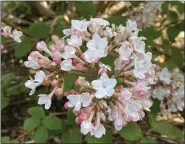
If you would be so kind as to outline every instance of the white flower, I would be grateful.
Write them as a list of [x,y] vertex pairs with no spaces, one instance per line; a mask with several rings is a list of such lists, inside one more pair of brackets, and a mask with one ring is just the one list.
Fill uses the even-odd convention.
[[44,80],[45,78],[46,80],[46,76],[44,72],[40,70],[38,71],[37,71],[34,77],[36,78],[33,80],[39,84],[42,84]]
[[39,105],[43,105],[44,103],[45,107],[44,105],[45,109],[49,109],[51,106],[51,102],[52,104],[51,99],[54,94],[56,89],[56,86],[49,95],[45,94],[39,94],[38,97],[39,95],[38,103]]
[[68,107],[74,107],[75,111],[79,111],[81,108],[81,106],[86,107],[88,107],[90,104],[92,100],[92,95],[89,94],[91,93],[83,93],[80,95],[68,95],[67,98],[69,101],[67,103]]
[[17,42],[20,43],[21,41],[20,37],[24,34],[20,31],[17,31],[16,28],[10,36],[11,37]]
[[68,36],[71,35],[71,29],[64,29],[63,31],[64,35]]
[[109,23],[109,22],[101,18],[91,18],[90,21],[92,23],[97,23],[95,24],[100,25],[104,27],[110,24]]
[[76,69],[75,68],[72,64],[72,60],[71,59],[67,59],[63,61],[60,63],[60,65],[61,69],[65,71],[71,71],[72,69]]
[[142,79],[145,78],[147,73],[149,74],[151,73],[153,69],[152,68],[151,58],[152,56],[150,55],[153,55],[149,52],[145,53],[147,54],[141,54],[140,56],[136,57],[134,62],[135,62],[134,66],[135,64],[134,71],[134,75],[138,78]]
[[[104,63],[99,62],[100,71],[102,68],[108,69],[107,70],[111,71],[111,67],[108,65],[102,64]],[[98,71],[98,73],[99,73],[99,72]]]
[[80,77],[78,79],[80,82],[81,83],[84,85],[90,86],[90,84],[86,79],[85,81],[85,77],[78,76]]
[[171,80],[171,74],[169,73],[167,68],[165,68],[167,67],[163,68],[161,72],[157,73],[160,75],[158,75],[160,80],[167,84],[170,84]]
[[140,111],[143,107],[141,103],[140,103],[136,100],[131,99],[125,104],[125,108],[124,111],[127,118],[132,118],[132,121],[137,121],[141,119],[139,112],[140,112]]
[[120,48],[119,47],[119,52],[120,58],[124,60],[128,60],[129,59],[131,55],[133,50],[132,47],[131,47],[129,42],[124,42]]
[[29,88],[30,89],[32,90],[30,92],[29,95],[33,95],[35,92],[36,88],[38,85],[38,84],[34,82],[32,78],[30,77],[31,80],[28,80],[25,84],[25,86]]
[[134,50],[138,52],[139,53],[144,53],[145,51],[145,43],[146,42],[142,41],[147,39],[143,37],[133,37],[135,36],[131,37],[131,40],[134,46]]
[[88,132],[92,131],[93,127],[93,124],[87,120],[85,122],[84,120],[81,124],[81,130],[80,130],[82,134],[86,135]]
[[28,80],[25,84],[25,86],[31,89],[31,92],[28,94],[30,95],[34,94],[36,89],[36,87],[40,86],[43,82],[46,77],[45,73],[43,71],[39,70],[40,71],[37,71],[34,77],[35,77],[34,81],[30,76],[30,80]]
[[131,98],[132,94],[129,90],[125,89],[122,89],[120,95],[119,96],[119,100],[124,101],[122,102],[127,101]]
[[104,57],[107,55],[107,48],[106,48],[108,43],[106,38],[102,38],[96,33],[95,33],[92,38],[92,39],[88,41],[86,45],[87,45],[88,50],[85,53],[85,57],[88,62],[90,62],[90,63],[95,61],[96,59]]
[[137,30],[137,25],[136,21],[128,20],[127,23],[127,27],[132,30]]
[[139,101],[143,106],[143,107],[145,110],[150,111],[150,109],[149,109],[152,105],[153,104],[152,101],[145,99],[147,100],[139,100]]
[[114,126],[117,131],[118,129],[118,131],[122,129],[123,125],[123,118],[119,116],[115,119],[114,124]]
[[91,132],[91,135],[93,135],[97,138],[101,138],[104,134],[105,135],[106,130],[105,129],[103,124],[98,125],[100,126],[94,128]]
[[28,56],[28,61],[25,61],[24,64],[27,68],[31,68],[37,70],[35,69],[40,69],[40,66],[37,61],[39,59],[37,58],[32,56]]
[[69,101],[67,103],[68,107],[74,107],[75,111],[79,111],[81,108],[81,95],[68,95],[67,98]]
[[67,39],[68,45],[70,45],[76,47],[80,47],[82,44],[82,38],[75,35],[72,35],[70,39]]
[[162,88],[158,87],[154,89],[152,95],[153,98],[158,98],[159,100],[163,100],[166,95],[168,94],[166,90]]
[[184,84],[183,84],[178,88],[177,93],[178,91],[178,96],[180,97],[184,97]]
[[87,28],[89,24],[89,22],[84,20],[78,21],[80,20],[73,20],[71,21],[72,27],[73,28],[83,32],[87,31]]
[[99,80],[95,80],[91,82],[93,83],[91,83],[93,88],[96,90],[95,94],[96,98],[100,99],[101,98],[108,96],[109,97],[113,95],[114,91],[114,87],[115,87],[117,83],[116,79],[112,78],[108,79],[110,78],[106,75],[108,74],[103,73],[100,78]]
[[76,49],[74,47],[70,46],[65,46],[64,50],[64,54],[63,52],[62,56],[65,60],[66,59],[74,58],[76,51]]
[[116,33],[111,31],[113,30],[109,27],[106,27],[104,33],[105,36],[111,38],[116,35]]

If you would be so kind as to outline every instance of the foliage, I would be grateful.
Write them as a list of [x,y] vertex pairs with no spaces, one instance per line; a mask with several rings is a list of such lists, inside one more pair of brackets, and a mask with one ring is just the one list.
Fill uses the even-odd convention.
[[[51,136],[56,136],[60,138],[63,143],[108,143],[119,142],[123,143],[126,141],[132,143],[156,143],[163,142],[163,136],[177,142],[183,142],[183,134],[182,129],[180,129],[168,122],[164,121],[156,121],[156,117],[159,111],[159,101],[154,101],[153,107],[151,109],[151,113],[147,114],[148,118],[147,124],[149,121],[150,136],[145,135],[145,131],[139,123],[128,123],[120,132],[114,132],[108,129],[106,131],[106,135],[99,139],[93,137],[89,134],[85,137],[80,133],[80,129],[75,123],[75,118],[72,110],[68,110],[66,114],[58,116],[52,114],[59,110],[64,111],[60,104],[47,113],[43,108],[34,103],[29,104],[25,110],[31,116],[24,119],[23,125],[24,131],[31,131],[25,139],[28,140],[31,138],[35,140],[35,143],[46,143]],[[115,23],[117,25],[126,25],[126,20],[130,18],[126,13],[123,15],[119,14],[121,10],[114,14],[109,14],[107,9],[117,3],[111,2],[108,4],[102,2],[99,4],[89,1],[79,2],[61,2],[47,3],[49,9],[47,9],[47,14],[41,14],[39,8],[43,11],[44,7],[42,5],[38,8],[40,2],[36,2],[32,4],[28,2],[4,2],[3,6],[7,14],[9,11],[16,17],[22,20],[22,24],[10,21],[15,26],[23,31],[24,35],[22,42],[13,46],[14,55],[15,59],[24,60],[30,51],[34,50],[36,45],[36,41],[41,40],[48,40],[49,43],[48,37],[54,34],[61,36],[63,36],[62,30],[69,26],[69,19],[80,19],[94,17],[100,17],[100,14],[106,13],[107,17],[106,19],[111,23]],[[178,47],[176,40],[180,32],[184,31],[184,3],[179,1],[175,2],[168,2],[163,3],[161,10],[161,18],[157,25],[149,27],[143,28],[139,34],[147,38],[146,43],[146,48],[154,54],[154,57],[163,56],[165,57],[163,62],[153,59],[154,63],[164,66],[172,68],[178,67],[179,69],[184,70],[184,56],[182,47]],[[8,70],[8,72],[2,72],[1,81],[1,106],[2,112],[6,112],[9,104],[21,100],[26,100],[28,96],[28,90],[24,88],[24,83],[27,79],[29,74],[25,71],[24,78],[17,80],[16,77],[21,75],[15,71]],[[75,89],[74,84],[77,76],[65,75],[64,78],[64,93],[71,89]],[[115,59],[113,56],[109,56],[101,61],[106,64],[109,64],[114,71],[114,65],[113,63]],[[1,143],[17,143],[18,141],[11,138],[7,135],[2,137]],[[5,37],[1,37],[2,44],[9,45],[9,41]],[[58,103],[65,103],[65,97],[62,97]],[[51,11],[55,13],[55,16],[50,15]],[[73,6],[76,8],[76,12],[73,12]],[[71,11],[72,12],[69,16],[67,11]],[[7,18],[3,16],[2,21]],[[5,57],[3,52],[1,57]],[[41,91],[46,91],[42,89],[38,89]],[[12,84],[12,80],[16,84]],[[156,39],[161,42],[156,42]],[[8,52],[10,47],[7,47]]]

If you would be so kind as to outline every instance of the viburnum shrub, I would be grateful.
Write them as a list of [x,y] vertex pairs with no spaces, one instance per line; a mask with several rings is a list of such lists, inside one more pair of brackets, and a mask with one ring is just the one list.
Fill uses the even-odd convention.
[[[44,105],[45,109],[50,109],[54,95],[58,96],[64,93],[64,94],[68,100],[64,105],[65,109],[73,108],[73,112],[76,117],[75,122],[81,126],[81,132],[85,135],[89,132],[96,137],[99,138],[105,135],[105,124],[111,120],[116,130],[121,130],[127,123],[141,120],[145,115],[145,111],[149,111],[152,104],[151,96],[153,87],[155,87],[153,92],[154,96],[159,91],[157,86],[152,86],[158,82],[156,82],[157,76],[161,81],[169,83],[168,76],[164,69],[160,72],[160,68],[151,62],[152,57],[152,53],[145,50],[145,42],[146,38],[138,35],[140,29],[138,29],[135,21],[128,20],[126,26],[115,26],[114,24],[110,25],[108,21],[100,18],[92,18],[88,21],[84,20],[71,20],[71,28],[63,30],[64,36],[62,39],[55,35],[51,37],[53,44],[48,45],[43,41],[38,42],[36,46],[37,50],[30,53],[28,60],[24,62],[25,66],[32,69],[37,70],[35,76],[26,82],[25,86],[31,89],[30,95],[33,95],[39,86],[51,87],[52,89],[49,94],[38,94],[38,105]],[[65,85],[64,80],[64,75],[69,75],[67,74],[79,76],[79,77],[74,84],[80,88],[77,90],[72,89],[65,93],[63,91]],[[114,66],[112,67],[103,63],[102,64],[102,59],[109,58],[110,56],[115,57]]]

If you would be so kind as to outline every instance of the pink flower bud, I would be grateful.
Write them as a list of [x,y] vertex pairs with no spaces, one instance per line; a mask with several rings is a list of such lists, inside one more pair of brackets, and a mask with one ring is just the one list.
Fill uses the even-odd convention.
[[84,65],[80,63],[77,63],[75,67],[76,67],[76,69],[80,70],[84,70]]
[[52,39],[56,44],[59,40],[59,37],[56,35],[52,35]]
[[88,114],[83,112],[82,114],[81,112],[79,118],[83,121],[87,119],[88,119]]
[[134,90],[135,93],[139,93],[143,90],[138,86],[135,86],[133,90]]
[[75,82],[75,85],[80,85],[80,80],[77,79]]
[[69,91],[69,94],[76,94],[76,91],[72,89]]
[[51,84],[54,88],[57,84],[57,80],[55,78],[51,83]]
[[79,30],[75,29],[72,29],[72,34],[78,36],[79,38],[82,34]]
[[78,117],[77,116],[75,120],[76,124],[79,124],[83,121]]
[[40,65],[44,65],[45,61],[44,59],[38,59],[37,63]]
[[98,74],[102,75],[103,73],[107,73],[109,71],[105,68],[101,68],[98,73]]
[[67,102],[64,104],[64,109],[69,109]]
[[1,43],[0,45],[0,49],[4,49],[4,47]]
[[39,41],[41,42],[38,42],[36,46],[37,50],[42,51],[46,50],[47,48],[46,43],[43,41]]
[[62,94],[62,89],[60,88],[56,88],[55,93],[56,96],[58,96]]

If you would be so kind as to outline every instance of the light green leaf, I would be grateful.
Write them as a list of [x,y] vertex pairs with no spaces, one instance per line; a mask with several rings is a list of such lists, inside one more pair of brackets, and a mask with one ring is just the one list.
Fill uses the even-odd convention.
[[91,135],[89,132],[86,136],[85,139],[87,142],[89,144],[104,143],[112,143],[112,133],[108,130],[107,129],[105,135],[104,135],[100,138],[96,138],[95,136],[91,136]]
[[80,129],[70,129],[66,131],[62,134],[62,142],[65,143],[82,143],[82,134],[80,133]]
[[27,38],[26,38],[24,39],[23,39],[21,43],[19,43],[15,49],[15,56],[19,58],[27,55],[31,50],[33,46],[32,45],[31,39]]
[[153,131],[154,131],[162,135],[166,135],[168,137],[172,139],[182,139],[183,137],[183,132],[181,130],[167,122],[157,122],[155,116],[151,114],[149,114],[149,123]]
[[43,122],[42,122],[44,126],[50,130],[61,130],[62,128],[61,120],[57,117],[55,116],[46,116],[45,118],[44,116]]
[[50,31],[50,26],[48,24],[42,23],[33,23],[35,24],[31,24],[31,26],[29,28],[29,32],[32,37],[32,38],[36,39],[40,39],[45,38],[47,37]]
[[32,107],[27,110],[28,114],[29,114],[34,117],[41,118],[43,118],[45,116],[45,112],[43,108],[44,107],[34,106],[36,107]]
[[157,143],[153,137],[147,136],[145,137],[143,137],[140,142],[142,144],[152,144]]
[[23,126],[25,130],[29,130],[33,128],[39,124],[40,123],[40,119],[39,119],[35,117],[31,117],[29,118],[24,121],[24,125]]
[[126,140],[130,141],[134,141],[139,140],[142,136],[142,132],[140,128],[136,123],[131,122],[129,123],[124,127],[122,129],[119,133],[121,136],[122,137]]
[[2,144],[7,143],[7,144],[14,143],[19,143],[16,139],[14,140],[10,140],[10,137],[4,136],[5,137],[1,137],[1,142]]
[[92,3],[94,2],[89,1],[87,2],[75,2],[75,4],[77,11],[80,15],[81,16],[86,18],[90,18],[88,17],[90,16],[94,17],[95,15],[96,9],[96,5]]
[[183,66],[183,60],[184,62],[183,57],[183,56],[181,52],[178,48],[172,47],[171,57],[173,61],[177,64],[179,68],[182,68]]
[[37,128],[35,132],[34,137],[35,143],[46,143],[48,139],[48,132],[47,128],[43,127],[45,126],[41,126]]
[[15,79],[16,79],[16,75],[15,74],[11,72],[12,73],[7,73],[1,76],[1,80],[2,90],[3,90],[7,87],[9,87],[11,81]]

